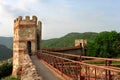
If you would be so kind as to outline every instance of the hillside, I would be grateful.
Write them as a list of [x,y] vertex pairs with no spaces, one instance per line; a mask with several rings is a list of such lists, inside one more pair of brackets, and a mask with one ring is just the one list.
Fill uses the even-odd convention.
[[3,45],[0,44],[0,60],[8,59],[8,58],[12,57],[12,50]]
[[[59,38],[55,38],[47,40],[42,40],[42,48],[59,48],[63,47],[74,46],[75,40],[76,39],[87,39],[88,41],[92,41],[93,38],[95,38],[93,37],[97,35],[97,33],[90,32],[87,32],[83,33],[70,33],[64,36]],[[0,37],[0,60],[5,59],[6,59],[12,56],[12,39],[14,38],[10,37]]]
[[[74,43],[75,39],[88,39],[86,40],[90,41],[94,38],[93,37],[97,35],[99,33],[90,32],[86,32],[84,33],[70,33],[64,36],[59,38],[55,38],[46,40],[42,40],[42,48],[58,48],[63,47],[74,46]],[[0,37],[0,44],[4,45],[9,48],[12,49],[12,44],[13,38],[11,37]]]
[[92,41],[93,38],[95,38],[93,37],[97,35],[97,33],[91,32],[86,32],[84,33],[70,33],[60,38],[56,38],[47,40],[42,40],[42,48],[59,48],[63,47],[74,46],[75,40],[78,39],[87,39],[88,41]]
[[0,44],[3,45],[4,45],[9,48],[12,49],[13,43],[12,45],[13,39],[12,37],[0,37]]

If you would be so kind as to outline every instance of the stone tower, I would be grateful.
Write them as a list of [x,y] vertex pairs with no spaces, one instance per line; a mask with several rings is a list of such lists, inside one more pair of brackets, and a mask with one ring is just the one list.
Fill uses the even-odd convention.
[[13,71],[12,75],[16,77],[17,76],[21,75],[21,67],[23,59],[25,53],[28,53],[31,57],[32,53],[33,55],[35,51],[40,50],[41,33],[41,31],[42,24],[39,20],[37,23],[37,18],[36,16],[32,16],[32,18],[31,20],[29,16],[24,17],[26,18],[24,19],[22,19],[22,16],[19,16],[18,18],[14,20],[14,31],[13,46]]
[[87,44],[87,40],[82,39],[78,39],[76,40],[75,41],[75,46],[81,46],[82,48],[86,47]]

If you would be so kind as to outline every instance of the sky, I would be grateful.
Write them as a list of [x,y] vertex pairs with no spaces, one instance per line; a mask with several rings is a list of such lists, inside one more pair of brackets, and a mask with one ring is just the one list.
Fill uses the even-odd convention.
[[76,32],[82,33],[85,32],[95,32],[110,31],[114,30],[118,32],[120,32],[120,0],[0,0],[0,36],[4,36],[9,37],[13,36],[14,19],[15,19],[19,16],[23,16],[23,17],[27,16],[31,16],[36,15],[38,18],[38,20],[42,21],[42,38],[44,39],[57,38],[66,35],[67,33]]

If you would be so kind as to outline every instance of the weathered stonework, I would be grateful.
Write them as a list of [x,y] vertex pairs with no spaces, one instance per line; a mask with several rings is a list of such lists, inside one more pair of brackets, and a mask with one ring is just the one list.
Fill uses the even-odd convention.
[[12,75],[15,77],[19,77],[21,76],[22,66],[23,61],[25,56],[25,52],[26,52],[30,55],[32,55],[35,51],[40,50],[41,33],[41,24],[42,24],[39,20],[37,23],[37,18],[36,16],[32,16],[32,18],[31,20],[29,16],[24,17],[26,18],[24,19],[23,20],[21,16],[20,16],[15,20],[14,21],[14,31],[13,46],[13,70]]
[[37,72],[36,68],[33,64],[28,54],[25,54],[24,56],[22,68],[21,74],[22,72],[21,76],[21,80],[42,80],[41,76],[40,78]]

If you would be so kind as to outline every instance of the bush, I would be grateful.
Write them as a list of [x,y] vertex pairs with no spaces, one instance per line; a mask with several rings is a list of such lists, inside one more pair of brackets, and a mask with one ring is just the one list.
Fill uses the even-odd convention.
[[1,80],[21,80],[19,78],[15,78],[10,76],[11,77],[7,77],[4,79]]
[[12,74],[12,64],[10,63],[6,63],[0,66],[0,79],[4,77],[8,76]]

